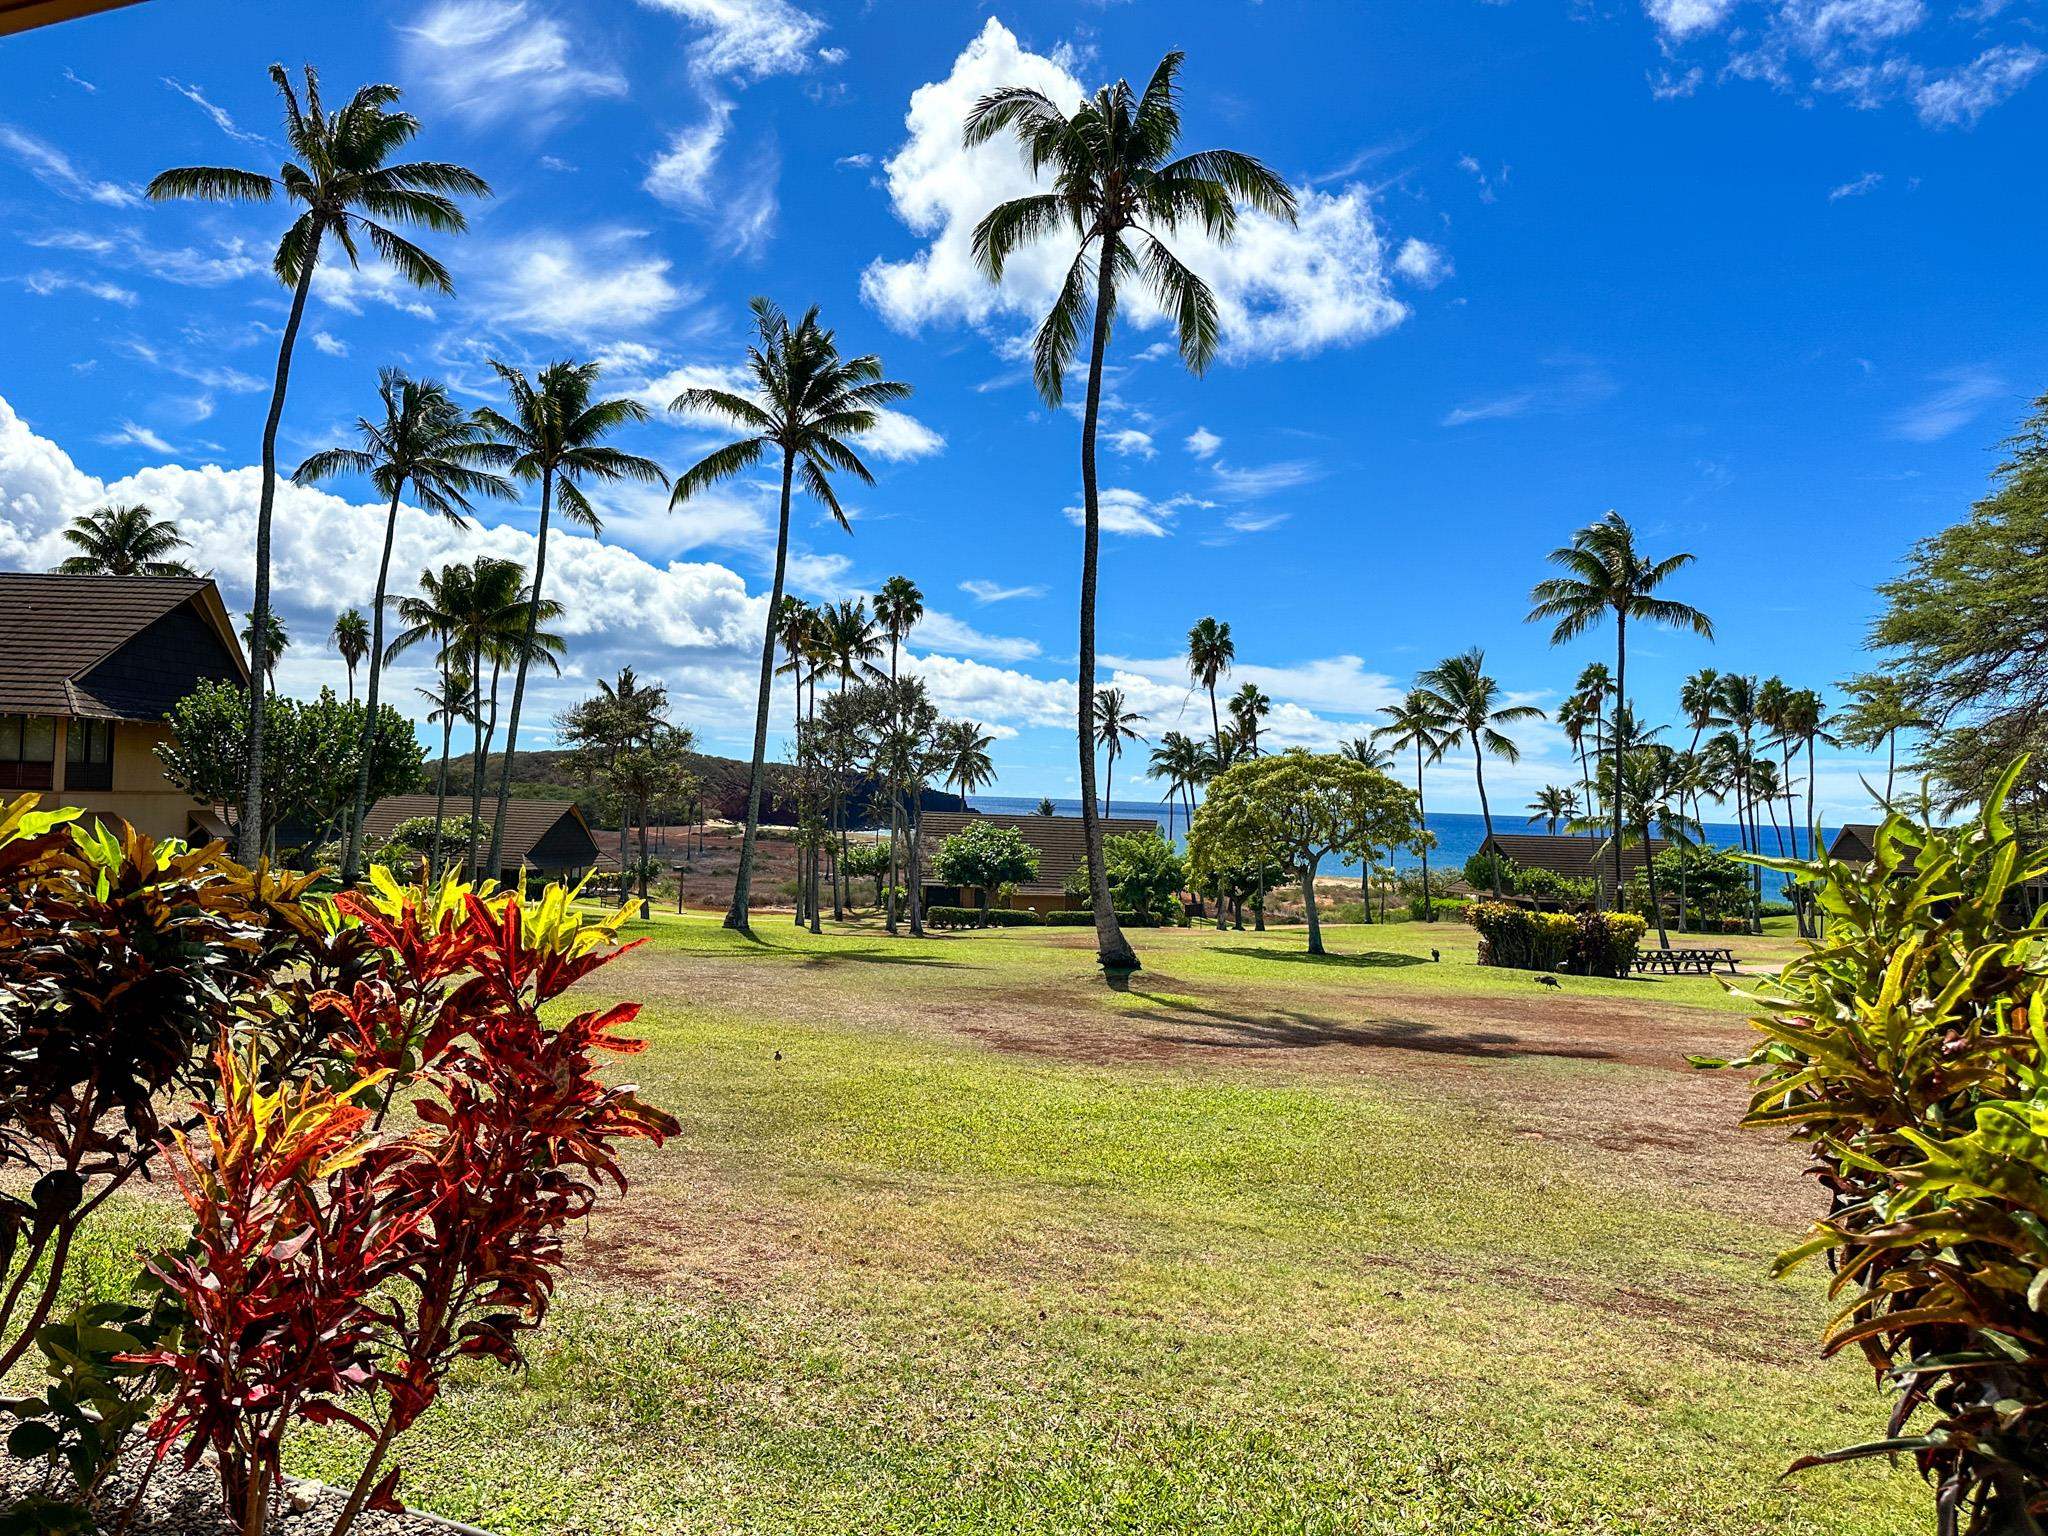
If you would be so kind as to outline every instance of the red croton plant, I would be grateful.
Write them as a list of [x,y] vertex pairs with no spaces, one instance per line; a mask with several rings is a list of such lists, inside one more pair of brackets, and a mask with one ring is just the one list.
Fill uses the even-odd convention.
[[604,1183],[626,1187],[615,1153],[622,1140],[664,1141],[676,1121],[597,1075],[597,1054],[642,1048],[614,1032],[639,1012],[627,1003],[544,1022],[542,1008],[619,952],[614,919],[587,923],[557,887],[533,903],[448,882],[431,890],[402,889],[379,869],[372,892],[335,898],[343,918],[366,934],[380,962],[350,984],[309,1000],[326,1038],[324,1080],[266,1090],[261,1052],[218,1054],[218,1103],[202,1111],[205,1136],[178,1139],[172,1160],[196,1226],[189,1249],[153,1260],[152,1273],[188,1318],[176,1341],[137,1359],[169,1369],[177,1383],[151,1427],[161,1455],[182,1442],[188,1467],[210,1447],[218,1457],[224,1495],[247,1536],[264,1530],[285,1432],[293,1422],[345,1423],[371,1438],[370,1454],[332,1530],[340,1536],[364,1508],[395,1509],[396,1470],[384,1470],[393,1441],[432,1404],[451,1368],[466,1355],[519,1364],[519,1336],[542,1323],[565,1259],[564,1227],[590,1211]]

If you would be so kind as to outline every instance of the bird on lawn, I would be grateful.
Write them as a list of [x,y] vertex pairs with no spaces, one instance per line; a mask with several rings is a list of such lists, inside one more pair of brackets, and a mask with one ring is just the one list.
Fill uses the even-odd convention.
[[1434,962],[1440,963],[1441,959],[1440,951],[1433,947],[1430,952],[1433,963]]
[[1547,975],[1540,975],[1536,977],[1537,983],[1555,988],[1560,986],[1560,983],[1555,976]]

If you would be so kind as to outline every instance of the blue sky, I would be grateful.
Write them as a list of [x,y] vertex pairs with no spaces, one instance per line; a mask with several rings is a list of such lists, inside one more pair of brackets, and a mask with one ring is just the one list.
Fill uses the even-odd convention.
[[[464,237],[432,240],[457,277],[454,298],[410,292],[379,268],[325,272],[296,361],[281,450],[287,464],[342,437],[389,362],[491,399],[487,359],[603,358],[612,387],[657,404],[738,360],[750,295],[809,305],[918,391],[870,446],[879,485],[855,494],[851,537],[801,508],[792,581],[802,595],[845,596],[908,573],[935,613],[912,650],[941,705],[997,729],[1001,792],[1070,793],[1078,422],[1035,401],[1019,354],[1057,258],[1050,250],[990,290],[963,257],[972,220],[1026,182],[1011,152],[959,149],[958,116],[989,85],[1019,79],[1057,92],[1149,71],[1167,46],[1187,50],[1186,140],[1258,153],[1302,192],[1299,229],[1252,220],[1232,250],[1182,242],[1224,301],[1225,355],[1201,381],[1182,372],[1152,316],[1135,312],[1117,335],[1103,458],[1108,513],[1100,644],[1157,733],[1189,703],[1178,648],[1203,613],[1232,621],[1241,671],[1276,698],[1275,735],[1320,746],[1351,735],[1424,664],[1478,643],[1507,688],[1545,705],[1612,642],[1604,631],[1560,653],[1521,619],[1546,551],[1611,506],[1633,519],[1650,549],[1700,555],[1676,590],[1713,613],[1719,643],[1645,634],[1632,652],[1632,694],[1654,716],[1700,664],[1822,685],[1855,669],[1876,581],[1981,491],[1999,440],[2048,378],[2040,292],[2048,4],[1914,0],[1411,0],[1348,8],[1299,0],[799,7],[790,0],[453,0],[340,7],[155,1],[0,45],[0,566],[47,567],[65,518],[113,499],[176,515],[237,607],[246,604],[259,431],[285,298],[265,270],[281,211],[146,205],[138,190],[159,168],[196,161],[273,169],[281,155],[269,63],[317,63],[331,101],[366,80],[396,82],[425,124],[421,154],[468,163],[495,186]],[[602,498],[605,539],[550,542],[550,588],[571,604],[569,674],[541,691],[541,720],[626,662],[669,683],[680,717],[716,750],[743,746],[770,550],[768,488],[748,482],[677,515],[646,493]],[[369,591],[380,519],[360,485],[284,497],[276,574],[293,643],[280,680],[300,692],[343,677],[318,636]],[[470,533],[407,515],[398,572],[490,549],[528,557],[532,509],[503,507]],[[1561,737],[1536,727],[1520,769],[1489,770],[1508,805],[1570,774]],[[664,415],[631,443],[679,471],[716,439],[702,424]],[[1824,764],[1823,804],[1857,808],[1859,759]],[[1446,763],[1433,803],[1474,809],[1468,764]]]

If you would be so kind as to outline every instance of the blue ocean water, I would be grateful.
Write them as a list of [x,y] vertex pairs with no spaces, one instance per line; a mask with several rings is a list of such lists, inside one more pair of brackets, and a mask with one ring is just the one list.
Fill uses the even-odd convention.
[[[1431,857],[1432,868],[1458,868],[1481,847],[1485,834],[1484,818],[1474,813],[1430,812],[1427,824],[1438,840]],[[1038,798],[977,794],[970,801],[977,810],[1026,815],[1038,809]],[[1114,801],[1113,814],[1119,818],[1152,819],[1166,832],[1168,825],[1168,807],[1160,801]],[[1740,848],[1740,836],[1735,825],[1707,823],[1702,828],[1707,843],[1731,849]],[[1527,822],[1521,815],[1497,814],[1494,828],[1501,833],[1543,832],[1544,826]],[[1788,855],[1805,855],[1806,835],[1802,826],[1784,832],[1783,851]],[[1178,807],[1173,810],[1171,831],[1176,842],[1185,843],[1186,819]],[[1767,817],[1764,826],[1764,852],[1777,855],[1781,847]],[[1079,816],[1080,801],[1054,798],[1057,814]],[[1404,853],[1396,858],[1397,867],[1406,867],[1416,861]],[[1332,861],[1324,870],[1330,874],[1351,864]],[[1823,844],[1832,836],[1832,830],[1824,826],[1821,832]]]

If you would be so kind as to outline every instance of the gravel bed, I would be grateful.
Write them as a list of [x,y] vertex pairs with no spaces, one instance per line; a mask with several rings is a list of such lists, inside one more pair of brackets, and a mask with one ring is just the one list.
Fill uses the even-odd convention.
[[[222,1536],[237,1529],[221,1508],[216,1473],[204,1464],[187,1474],[175,1454],[159,1465],[149,1482],[140,1510],[126,1528],[126,1536]],[[311,1480],[286,1478],[269,1529],[271,1536],[326,1536],[342,1507],[343,1493]],[[351,1536],[485,1536],[475,1528],[418,1511],[399,1516],[365,1510],[351,1527]],[[117,1519],[132,1498],[147,1461],[145,1456],[131,1455],[105,1488],[101,1504],[107,1520]],[[12,1507],[17,1500],[41,1489],[41,1466],[25,1467],[0,1455],[0,1512]]]

